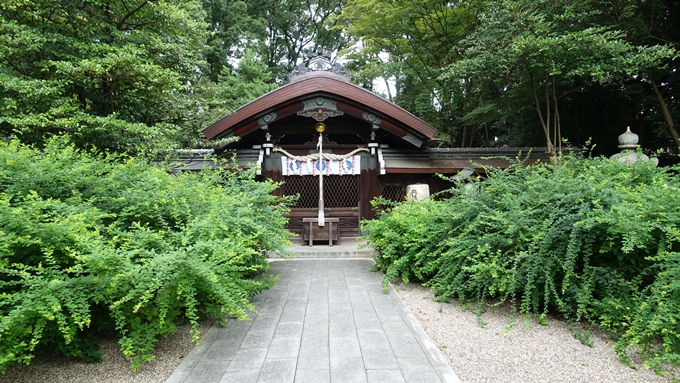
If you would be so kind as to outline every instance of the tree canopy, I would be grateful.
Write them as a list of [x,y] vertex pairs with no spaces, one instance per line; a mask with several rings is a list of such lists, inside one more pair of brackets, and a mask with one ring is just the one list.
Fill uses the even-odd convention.
[[122,150],[155,141],[164,146],[171,146],[178,131],[178,123],[188,118],[188,91],[198,68],[202,65],[206,31],[202,16],[204,12],[196,1],[154,2],[142,0],[120,1],[58,2],[38,0],[32,1],[8,0],[0,4],[0,127],[4,136],[13,133],[26,142],[40,143],[49,136],[60,133],[68,133],[83,146],[92,146],[102,149]]
[[[464,57],[447,68],[444,77],[464,78],[474,84],[481,99],[506,100],[510,104],[521,104],[528,108],[531,99],[545,138],[545,145],[553,155],[561,143],[562,120],[560,116],[560,100],[593,84],[605,85],[622,83],[632,76],[659,67],[662,60],[673,56],[674,51],[666,45],[638,46],[627,40],[624,32],[588,21],[593,15],[598,15],[587,4],[578,2],[566,2],[549,4],[532,1],[500,1],[492,8],[480,14],[480,26],[461,42],[466,51]],[[492,97],[486,96],[490,90]]]
[[83,3],[7,0],[0,5],[0,134],[18,136],[23,142],[40,143],[54,134],[69,133],[79,146],[118,151],[139,151],[153,147],[201,147],[200,131],[222,115],[285,82],[289,72],[319,46],[332,51],[350,68],[358,85],[384,92],[384,96],[438,128],[443,146],[547,146],[551,152],[558,151],[563,138],[579,146],[592,136],[602,153],[616,151],[615,137],[630,126],[641,135],[643,146],[676,155],[680,141],[675,127],[680,115],[677,104],[680,31],[680,4],[670,0],[491,1],[485,0],[434,1],[342,0],[285,1],[185,0],[170,3],[141,0],[96,0]]
[[628,125],[640,132],[648,148],[667,148],[677,154],[677,142],[673,124],[680,116],[680,111],[668,101],[678,97],[672,79],[678,75],[678,3],[671,1],[542,1],[532,0],[510,1],[465,0],[452,2],[425,1],[349,0],[343,14],[348,33],[361,49],[350,56],[356,68],[362,69],[362,82],[367,86],[375,76],[392,77],[396,93],[390,95],[395,101],[436,126],[442,134],[443,144],[455,146],[544,145],[553,153],[564,137],[574,144],[581,145],[591,136],[606,152],[615,150],[616,138]]

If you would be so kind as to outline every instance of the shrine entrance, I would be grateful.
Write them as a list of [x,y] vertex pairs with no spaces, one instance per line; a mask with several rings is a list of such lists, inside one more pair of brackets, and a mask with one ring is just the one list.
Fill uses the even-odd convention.
[[[345,68],[338,64],[331,64],[329,52],[310,52],[308,63],[298,65],[289,77],[290,83],[260,97],[214,123],[203,131],[208,140],[236,137],[216,150],[214,154],[227,158],[236,158],[237,166],[244,168],[256,168],[261,177],[282,183],[274,194],[287,196],[300,195],[289,216],[289,230],[299,235],[303,230],[303,219],[310,225],[316,222],[322,229],[324,217],[339,225],[339,237],[354,237],[360,234],[360,220],[375,218],[376,214],[370,203],[377,195],[396,201],[403,200],[407,185],[427,184],[433,193],[446,187],[436,174],[453,176],[463,169],[471,168],[478,173],[484,172],[484,165],[507,167],[507,160],[486,160],[482,156],[497,156],[516,157],[519,148],[430,148],[437,145],[436,129],[405,110],[376,94],[351,83],[351,77]],[[542,151],[534,149],[532,156]]]
[[[330,175],[324,177],[324,196],[325,218],[339,218],[339,237],[355,237],[359,235],[360,211],[359,190],[359,175]],[[282,195],[291,196],[300,195],[297,203],[292,207],[289,222],[288,229],[296,234],[301,235],[303,227],[303,218],[317,216],[319,196],[319,184],[318,177],[312,176],[283,176]]]

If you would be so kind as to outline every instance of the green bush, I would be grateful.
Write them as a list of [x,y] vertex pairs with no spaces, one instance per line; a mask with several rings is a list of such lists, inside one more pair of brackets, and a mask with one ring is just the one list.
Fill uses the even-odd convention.
[[248,299],[274,283],[273,279],[253,279],[253,275],[268,268],[266,253],[283,249],[288,243],[288,232],[284,229],[287,206],[284,200],[272,196],[273,183],[255,181],[253,172],[228,172],[211,170],[173,175],[165,168],[130,158],[93,155],[76,150],[63,139],[54,139],[41,152],[19,144],[16,140],[0,141],[0,336],[0,372],[15,362],[29,363],[37,346],[44,345],[71,356],[97,360],[96,335],[100,330],[115,330],[120,336],[121,351],[132,360],[132,368],[152,359],[154,341],[175,331],[175,323],[183,318],[191,323],[194,340],[198,340],[197,324],[200,315],[214,316],[223,324],[231,317],[245,319],[247,310],[254,310]]
[[451,189],[452,198],[440,201],[406,202],[390,210],[378,220],[364,222],[364,229],[369,231],[368,243],[378,251],[377,266],[386,273],[385,282],[398,277],[406,281],[416,278],[431,286],[439,298],[481,301],[490,296],[510,303],[522,313],[536,315],[542,321],[550,311],[571,320],[586,320],[620,335],[616,349],[622,357],[629,346],[637,346],[648,357],[647,364],[655,368],[666,362],[680,366],[680,180],[675,174],[678,169],[657,169],[647,163],[629,167],[602,158],[584,159],[566,156],[557,164],[541,164],[527,167],[516,164],[503,171],[489,169],[488,180]]

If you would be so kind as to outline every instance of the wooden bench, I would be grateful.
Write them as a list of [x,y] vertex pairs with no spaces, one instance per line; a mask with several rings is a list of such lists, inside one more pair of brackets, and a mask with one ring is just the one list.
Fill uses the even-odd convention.
[[330,246],[331,246],[334,239],[338,245],[339,243],[339,218],[325,218],[325,226],[318,226],[318,218],[303,218],[303,223],[302,242],[309,241],[309,246],[313,246],[313,240],[328,240]]

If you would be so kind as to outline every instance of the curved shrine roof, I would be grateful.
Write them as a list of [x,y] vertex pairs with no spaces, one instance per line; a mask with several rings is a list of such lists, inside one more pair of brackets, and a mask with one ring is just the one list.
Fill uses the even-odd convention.
[[414,147],[422,147],[423,143],[432,139],[436,132],[435,128],[398,106],[367,90],[350,83],[344,67],[337,65],[329,69],[316,70],[298,66],[291,76],[291,82],[264,95],[245,105],[206,128],[203,132],[208,139],[236,136],[243,137],[284,118],[295,114],[314,118],[318,121],[322,121],[328,116],[327,111],[331,116],[344,114],[364,120],[368,124],[372,124],[374,130],[382,129],[404,140]]

